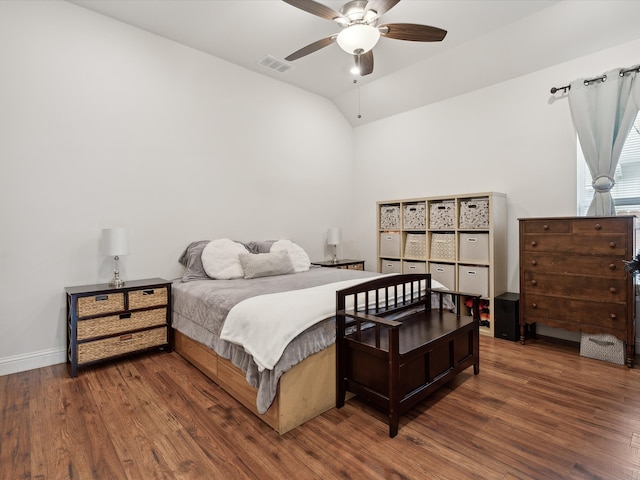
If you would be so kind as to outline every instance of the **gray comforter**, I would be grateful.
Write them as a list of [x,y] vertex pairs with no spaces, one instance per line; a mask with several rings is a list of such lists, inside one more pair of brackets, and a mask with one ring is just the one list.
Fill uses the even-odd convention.
[[233,306],[245,299],[260,295],[300,289],[356,278],[366,279],[379,275],[378,273],[353,270],[326,268],[311,268],[308,272],[252,279],[218,280],[203,280],[184,283],[180,280],[174,281],[172,302],[173,316],[173,327],[182,333],[206,345],[224,358],[229,359],[246,374],[247,382],[257,389],[256,407],[260,413],[265,413],[275,397],[280,376],[305,358],[326,348],[335,342],[335,324],[333,318],[327,319],[311,327],[293,340],[287,347],[273,370],[260,371],[250,355],[240,346],[220,339],[219,335],[226,316]]

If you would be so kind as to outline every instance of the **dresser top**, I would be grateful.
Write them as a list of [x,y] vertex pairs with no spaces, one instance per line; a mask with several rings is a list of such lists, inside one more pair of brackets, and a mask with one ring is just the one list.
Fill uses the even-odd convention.
[[518,218],[518,221],[525,221],[536,220],[540,221],[547,220],[588,220],[611,219],[624,219],[635,218],[635,215],[618,215],[616,216],[575,216],[553,217],[536,217]]
[[159,286],[171,283],[170,281],[162,278],[150,278],[148,279],[125,281],[124,286],[119,288],[111,286],[107,283],[101,284],[86,285],[65,287],[65,291],[70,295],[92,292],[98,293],[124,291],[139,288]]

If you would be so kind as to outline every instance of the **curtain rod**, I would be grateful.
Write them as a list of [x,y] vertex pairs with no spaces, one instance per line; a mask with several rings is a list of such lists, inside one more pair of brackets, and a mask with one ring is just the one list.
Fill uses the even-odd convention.
[[[606,81],[606,74],[601,76],[584,80],[584,85],[588,86],[594,82],[599,81]],[[554,94],[561,90],[565,93],[572,87],[569,85],[571,84],[559,87],[552,87],[549,93]],[[640,65],[627,69],[621,70],[619,75],[622,76],[628,73],[636,71],[636,72],[640,72]]]

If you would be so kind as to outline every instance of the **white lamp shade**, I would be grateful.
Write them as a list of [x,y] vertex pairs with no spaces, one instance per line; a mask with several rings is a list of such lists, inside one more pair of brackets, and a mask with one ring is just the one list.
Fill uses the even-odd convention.
[[377,28],[370,25],[356,24],[342,30],[338,35],[337,40],[338,45],[346,52],[350,54],[366,53],[372,49],[377,43],[380,37],[380,33]]
[[339,227],[332,227],[328,230],[327,237],[327,244],[330,245],[337,245],[341,243],[341,231]]
[[102,230],[102,254],[110,256],[119,256],[128,254],[128,249],[127,232],[125,228],[118,227],[120,228],[108,228]]

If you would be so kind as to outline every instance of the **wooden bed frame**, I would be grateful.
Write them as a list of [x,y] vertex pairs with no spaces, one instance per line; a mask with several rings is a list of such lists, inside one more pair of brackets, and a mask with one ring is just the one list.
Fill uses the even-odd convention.
[[258,413],[256,406],[257,390],[247,383],[245,374],[229,360],[220,357],[211,349],[186,336],[175,329],[173,335],[173,348],[188,361],[281,435],[324,412],[334,407],[336,402],[336,349],[333,345],[307,358],[283,374],[279,381],[277,394],[271,406],[265,414]]

